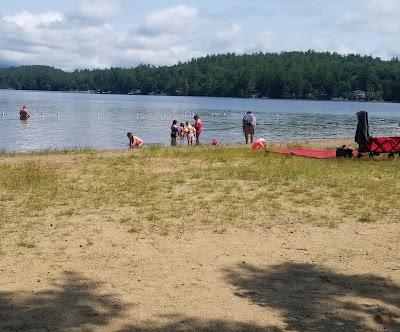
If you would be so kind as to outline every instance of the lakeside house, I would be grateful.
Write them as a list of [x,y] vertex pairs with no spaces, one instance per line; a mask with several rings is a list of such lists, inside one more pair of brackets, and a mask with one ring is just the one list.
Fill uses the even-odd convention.
[[365,91],[361,90],[355,90],[352,95],[352,99],[358,101],[365,101],[367,96]]
[[132,91],[128,92],[128,95],[139,95],[143,92],[139,89],[134,89],[136,90],[130,90]]

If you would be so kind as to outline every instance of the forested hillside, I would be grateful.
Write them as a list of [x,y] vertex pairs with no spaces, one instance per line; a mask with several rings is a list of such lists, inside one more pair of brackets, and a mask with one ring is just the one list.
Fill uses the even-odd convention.
[[277,54],[264,54],[238,55],[232,54],[208,56],[172,66],[157,67],[144,65],[129,69],[115,68],[100,70],[77,70],[73,72],[66,72],[46,66],[25,66],[0,69],[0,88],[35,90],[71,91],[91,91],[100,93],[143,94],[157,94],[203,96],[247,97],[322,99],[340,98],[349,99],[354,98],[354,90],[365,90],[367,100],[400,101],[400,59],[384,61],[378,58],[356,55],[343,56],[335,53],[320,53],[309,51],[307,52],[289,52]]

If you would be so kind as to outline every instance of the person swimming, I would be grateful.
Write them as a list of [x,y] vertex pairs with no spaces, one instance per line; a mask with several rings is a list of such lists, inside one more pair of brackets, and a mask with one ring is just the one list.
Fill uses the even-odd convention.
[[20,115],[20,119],[22,120],[26,120],[31,117],[30,116],[28,110],[25,105],[23,105],[19,113]]

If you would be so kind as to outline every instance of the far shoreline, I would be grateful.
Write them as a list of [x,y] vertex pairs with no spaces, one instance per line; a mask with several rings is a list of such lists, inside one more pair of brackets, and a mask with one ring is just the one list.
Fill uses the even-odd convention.
[[178,97],[189,98],[200,98],[231,99],[246,100],[279,101],[294,101],[317,102],[328,102],[343,103],[366,104],[400,104],[400,102],[393,101],[377,100],[345,100],[323,99],[294,98],[258,98],[246,97],[208,96],[180,95],[151,94],[136,94],[114,93],[98,93],[94,91],[79,91],[57,90],[29,90],[6,88],[0,88],[0,92],[4,91],[21,92],[53,93],[88,95],[113,96],[145,97],[169,97],[174,98]]

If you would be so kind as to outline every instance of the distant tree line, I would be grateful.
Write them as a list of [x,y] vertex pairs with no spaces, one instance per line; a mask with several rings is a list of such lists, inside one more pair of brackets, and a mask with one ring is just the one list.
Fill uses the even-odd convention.
[[0,88],[31,90],[66,91],[91,91],[99,93],[134,94],[156,94],[200,96],[243,97],[305,99],[330,99],[335,98],[352,99],[356,90],[365,91],[365,99],[370,100],[400,101],[400,62],[398,58],[386,61],[368,56],[354,55],[340,55],[336,53],[320,53],[308,50],[308,52],[260,53],[245,55],[228,54],[222,55],[211,55],[175,65],[158,67],[147,65],[140,65],[131,69],[118,68],[86,70],[78,70],[67,72],[47,66],[23,66],[0,69]]

